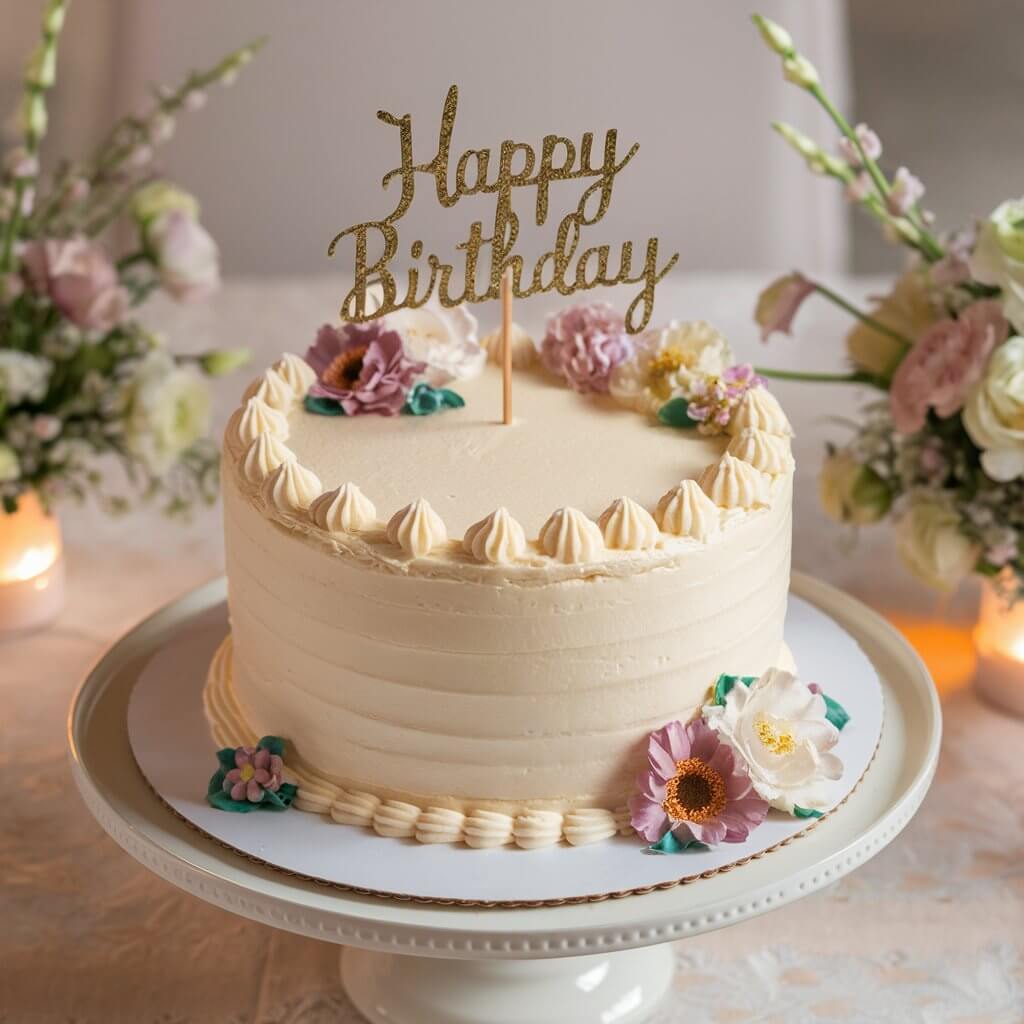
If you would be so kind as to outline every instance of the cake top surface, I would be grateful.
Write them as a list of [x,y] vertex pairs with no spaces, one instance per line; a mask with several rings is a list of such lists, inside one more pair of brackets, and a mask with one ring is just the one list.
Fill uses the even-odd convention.
[[620,406],[606,395],[576,395],[539,366],[513,371],[513,424],[502,425],[502,382],[500,368],[489,364],[478,378],[454,384],[466,405],[434,415],[331,417],[312,414],[297,402],[288,413],[289,435],[286,444],[301,464],[316,473],[326,491],[354,481],[385,518],[418,496],[427,499],[453,536],[461,537],[467,528],[502,505],[534,536],[555,509],[569,504],[595,521],[614,499],[624,495],[653,510],[664,492],[681,480],[696,478],[723,454],[728,436],[705,437],[693,430],[678,431]]
[[[632,573],[670,564],[720,539],[722,533],[769,509],[792,473],[791,429],[782,409],[750,367],[734,365],[726,341],[706,322],[675,323],[621,349],[609,377],[609,334],[598,331],[586,348],[575,320],[563,334],[557,360],[548,349],[551,323],[540,353],[523,331],[512,351],[512,423],[503,424],[503,379],[490,341],[444,350],[447,385],[415,377],[431,364],[410,365],[403,347],[423,341],[416,324],[361,334],[356,329],[323,327],[304,359],[288,353],[249,385],[225,432],[225,469],[241,500],[284,529],[313,540],[337,555],[403,572],[452,574],[455,578],[553,580],[598,574]],[[472,373],[455,374],[467,350],[473,359]]]

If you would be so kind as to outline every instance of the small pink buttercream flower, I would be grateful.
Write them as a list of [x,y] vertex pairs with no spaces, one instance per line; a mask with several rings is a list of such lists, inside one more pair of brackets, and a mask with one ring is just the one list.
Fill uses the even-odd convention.
[[933,408],[940,417],[947,418],[962,410],[969,390],[981,379],[992,352],[1007,339],[1009,326],[996,300],[983,300],[966,307],[957,318],[939,321],[925,331],[901,363],[894,376],[890,393],[890,403],[894,424],[901,434],[917,433],[925,425],[928,409]]
[[235,752],[235,768],[226,773],[223,784],[223,789],[233,800],[257,803],[263,801],[264,791],[276,792],[280,788],[282,781],[283,763],[282,758],[263,747],[238,747]]
[[638,779],[639,792],[630,799],[631,824],[649,843],[656,843],[670,831],[679,842],[697,841],[710,846],[721,842],[734,843],[745,841],[751,831],[765,820],[769,804],[754,791],[746,765],[703,719],[696,719],[685,726],[676,721],[651,734],[648,747],[648,769]]

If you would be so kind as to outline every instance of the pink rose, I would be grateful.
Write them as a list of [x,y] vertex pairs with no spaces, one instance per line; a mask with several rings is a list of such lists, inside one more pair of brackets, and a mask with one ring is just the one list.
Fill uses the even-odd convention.
[[893,378],[890,395],[892,417],[897,430],[902,434],[912,434],[922,429],[926,421],[928,409],[933,408],[940,417],[948,418],[963,409],[968,391],[981,379],[991,353],[1007,339],[1009,327],[997,301],[983,300],[966,307],[957,318],[938,321],[925,331],[901,363]]
[[154,251],[162,285],[176,300],[185,302],[203,300],[216,291],[220,284],[218,247],[212,237],[186,210],[176,209],[162,214],[147,226],[145,234],[147,244]]
[[68,240],[46,239],[29,242],[21,255],[31,286],[37,293],[47,295],[64,316],[79,327],[107,332],[122,321],[128,311],[129,295],[120,284],[116,269],[100,246],[83,238],[73,238]]

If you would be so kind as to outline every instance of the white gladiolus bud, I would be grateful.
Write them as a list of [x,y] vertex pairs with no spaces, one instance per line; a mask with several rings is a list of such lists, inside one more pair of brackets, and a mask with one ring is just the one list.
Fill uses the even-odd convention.
[[811,89],[820,85],[820,79],[817,70],[811,62],[801,55],[796,54],[783,60],[783,73],[786,80],[804,89]]
[[807,160],[820,159],[824,156],[824,151],[811,139],[789,124],[782,122],[773,122],[772,126],[776,132],[802,156]]
[[48,124],[48,116],[46,106],[42,96],[34,92],[30,92],[25,95],[19,113],[19,128],[23,134],[38,139],[45,134]]
[[781,56],[788,57],[795,52],[792,38],[786,29],[759,14],[755,14],[751,17],[766,44],[775,52]]
[[50,35],[54,35],[58,33],[62,30],[66,16],[66,0],[51,0],[44,14],[43,23],[43,31]]
[[44,41],[39,44],[30,56],[26,66],[25,78],[26,82],[39,88],[49,88],[54,85],[56,76],[56,48]]

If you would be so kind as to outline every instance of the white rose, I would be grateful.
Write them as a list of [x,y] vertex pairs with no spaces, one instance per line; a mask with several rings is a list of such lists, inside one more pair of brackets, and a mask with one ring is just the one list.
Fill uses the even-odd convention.
[[897,546],[904,562],[917,577],[930,586],[942,590],[951,590],[973,571],[980,556],[980,547],[960,531],[961,521],[955,510],[937,498],[925,496],[913,499],[897,521],[896,530]]
[[1024,337],[1012,337],[993,353],[983,379],[970,393],[963,415],[964,424],[970,437],[982,451],[981,463],[989,477],[1002,483],[1024,476]]
[[969,261],[970,270],[975,279],[985,284],[997,286],[1003,290],[1003,310],[1007,318],[1020,329],[1024,331],[1024,198],[1003,202],[980,227],[977,242]]
[[830,752],[838,741],[839,731],[826,719],[827,707],[822,694],[813,692],[791,673],[777,669],[770,669],[750,686],[737,681],[726,697],[724,706],[707,705],[703,713],[708,724],[735,749],[747,764],[754,790],[774,808],[792,814],[795,807],[819,811],[830,803],[828,781],[841,778],[843,770],[842,760]]
[[478,340],[476,319],[463,305],[445,309],[433,295],[423,306],[413,309],[408,307],[389,314],[385,317],[386,326],[397,331],[402,335],[405,352],[409,359],[427,364],[426,381],[435,387],[440,387],[459,379],[473,379],[482,372],[488,355]]
[[218,246],[208,232],[183,209],[173,209],[156,217],[147,226],[145,232],[146,242],[154,253],[162,286],[178,301],[192,301],[206,298],[219,287],[220,282]]
[[52,362],[48,359],[11,349],[0,349],[0,397],[6,405],[13,406],[25,401],[39,402],[45,397],[53,367]]
[[735,360],[726,339],[711,325],[703,321],[682,322],[671,321],[667,326],[647,332],[637,340],[634,357],[619,364],[613,371],[609,383],[609,391],[620,403],[641,412],[655,412],[671,398],[681,395],[688,396],[697,380],[710,376],[720,376]]
[[0,442],[0,482],[10,482],[18,479],[21,471],[18,456],[12,447],[6,443]]
[[209,429],[211,400],[209,390],[204,380],[194,373],[177,366],[166,352],[155,351],[142,358],[130,383],[125,422],[125,440],[129,452],[141,461],[156,475],[167,471],[184,451],[205,435]]

